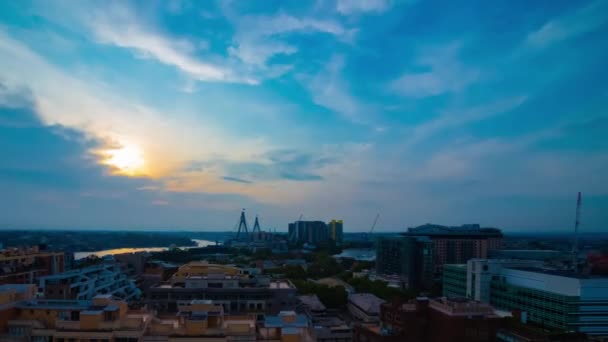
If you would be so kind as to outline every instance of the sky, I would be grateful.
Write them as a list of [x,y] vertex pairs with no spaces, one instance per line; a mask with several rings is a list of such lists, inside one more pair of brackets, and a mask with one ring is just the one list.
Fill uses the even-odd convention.
[[281,231],[301,216],[310,220],[344,219],[345,231],[368,231],[378,213],[377,231],[398,231],[428,222],[450,225],[477,223],[510,231],[568,231],[573,230],[577,191],[583,194],[581,231],[607,231],[608,223],[608,1],[422,1],[394,0],[280,1],[23,1],[0,1],[0,228],[233,230],[244,207],[251,223],[258,214],[263,228]]

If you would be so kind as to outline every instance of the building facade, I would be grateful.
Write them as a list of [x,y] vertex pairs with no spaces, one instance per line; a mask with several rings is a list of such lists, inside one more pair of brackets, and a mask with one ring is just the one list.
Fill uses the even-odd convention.
[[443,296],[448,297],[460,297],[465,298],[467,295],[467,264],[446,264],[443,266],[442,279],[442,286]]
[[463,341],[481,342],[496,341],[496,332],[506,324],[506,320],[501,316],[489,305],[471,301],[462,298],[450,300],[445,298],[435,299],[429,299],[425,297],[420,297],[405,303],[386,303],[381,305],[381,322],[380,326],[358,325],[355,329],[355,342],[458,342]]
[[341,245],[343,241],[343,220],[333,220],[328,223],[329,234],[329,238],[333,241],[338,245]]
[[40,277],[60,273],[65,270],[64,257],[64,252],[52,252],[38,246],[21,248],[5,248],[0,250],[0,284],[21,284],[36,283]]
[[469,224],[458,227],[451,227],[431,224],[427,224],[413,228],[408,228],[408,231],[403,235],[413,237],[426,237],[432,240],[433,244],[433,254],[435,270],[436,273],[441,273],[443,269],[443,264],[465,264],[469,259],[476,258],[487,258],[489,251],[501,248],[503,235],[500,229],[494,228],[483,228],[476,224]]
[[570,332],[580,332],[595,336],[608,337],[608,277],[586,276],[563,271],[553,271],[530,267],[503,268],[501,274],[491,279],[491,287],[490,304],[498,308],[510,310],[521,310],[525,320],[547,328]]
[[444,295],[461,294],[463,285],[466,289],[466,298],[489,304],[499,309],[521,313],[521,321],[530,322],[545,328],[563,332],[577,332],[597,336],[608,337],[608,277],[584,275],[568,271],[550,270],[542,267],[542,261],[524,260],[473,259],[467,263],[466,278],[463,279],[463,265],[445,265],[443,279]]
[[434,268],[433,263],[433,247],[432,243],[429,239],[416,237],[386,237],[378,239],[376,247],[376,270],[378,275],[397,275],[401,277],[406,288],[428,288],[432,285]]
[[289,237],[290,241],[297,242],[306,243],[316,245],[327,243],[329,238],[329,231],[328,227],[326,223],[322,221],[296,221],[288,225]]
[[109,294],[121,299],[128,301],[136,299],[141,296],[141,292],[136,286],[134,282],[124,273],[121,265],[117,263],[103,263],[79,269],[75,269],[65,272],[40,278],[39,283],[39,291],[48,299],[62,299],[89,300],[100,294]]
[[271,281],[267,276],[250,274],[239,268],[224,265],[210,264],[203,262],[193,262],[181,266],[168,282],[164,282],[149,288],[146,300],[150,307],[163,312],[176,312],[179,306],[194,300],[211,300],[215,303],[223,306],[225,312],[232,313],[271,313],[275,314],[283,310],[294,309],[297,303],[296,288],[287,280],[277,280]]

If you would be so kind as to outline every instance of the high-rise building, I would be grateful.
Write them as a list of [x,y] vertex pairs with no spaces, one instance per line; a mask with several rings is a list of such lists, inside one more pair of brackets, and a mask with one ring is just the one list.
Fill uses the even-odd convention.
[[329,238],[329,232],[328,227],[326,223],[321,221],[298,221],[289,224],[289,236],[291,241],[306,243],[316,245],[322,244],[327,242]]
[[410,237],[386,237],[378,239],[376,250],[376,270],[379,275],[397,275],[401,277],[408,288],[428,288],[432,285],[433,275],[433,252],[432,243],[429,239]]
[[0,265],[3,265],[0,269],[0,284],[25,284],[37,282],[40,277],[59,273],[64,271],[64,253],[48,251],[43,247],[37,246],[28,247],[12,248],[8,247],[0,250]]
[[476,258],[487,258],[490,250],[501,248],[503,235],[500,229],[494,228],[483,228],[476,224],[469,224],[458,227],[452,227],[430,224],[426,224],[421,226],[413,228],[409,228],[403,235],[413,237],[427,237],[433,241],[435,272],[440,273],[442,272],[444,264],[465,264],[469,259]]
[[343,220],[333,220],[328,223],[329,233],[329,238],[334,241],[337,245],[341,245],[343,240]]

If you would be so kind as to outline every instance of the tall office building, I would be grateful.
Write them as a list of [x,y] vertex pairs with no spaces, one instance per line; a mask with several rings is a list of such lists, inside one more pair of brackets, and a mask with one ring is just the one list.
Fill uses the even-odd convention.
[[289,236],[291,241],[307,243],[315,245],[322,244],[327,242],[329,238],[329,232],[328,227],[325,222],[319,221],[298,221],[289,224]]
[[333,220],[328,223],[329,234],[329,238],[334,241],[337,245],[341,245],[343,240],[343,221],[341,220]]
[[500,229],[494,228],[483,228],[476,224],[469,224],[458,227],[450,227],[431,224],[428,224],[413,228],[409,228],[403,235],[413,237],[427,237],[433,241],[435,272],[441,273],[444,264],[465,264],[469,259],[476,258],[487,258],[490,250],[501,248],[503,235]]
[[409,237],[386,237],[378,239],[376,253],[376,261],[377,273],[380,275],[397,275],[401,277],[408,288],[428,288],[432,285],[433,275],[433,250],[432,243],[429,239]]

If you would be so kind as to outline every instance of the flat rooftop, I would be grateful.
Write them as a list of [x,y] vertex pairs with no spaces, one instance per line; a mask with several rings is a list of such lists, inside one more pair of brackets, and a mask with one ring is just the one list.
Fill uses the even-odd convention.
[[606,278],[606,276],[596,275],[587,275],[565,270],[561,270],[547,269],[535,267],[506,267],[509,269],[531,272],[542,274],[565,277],[569,278],[578,279],[595,279]]
[[289,289],[294,287],[287,281],[272,281],[271,283],[270,281],[269,287],[272,289]]

